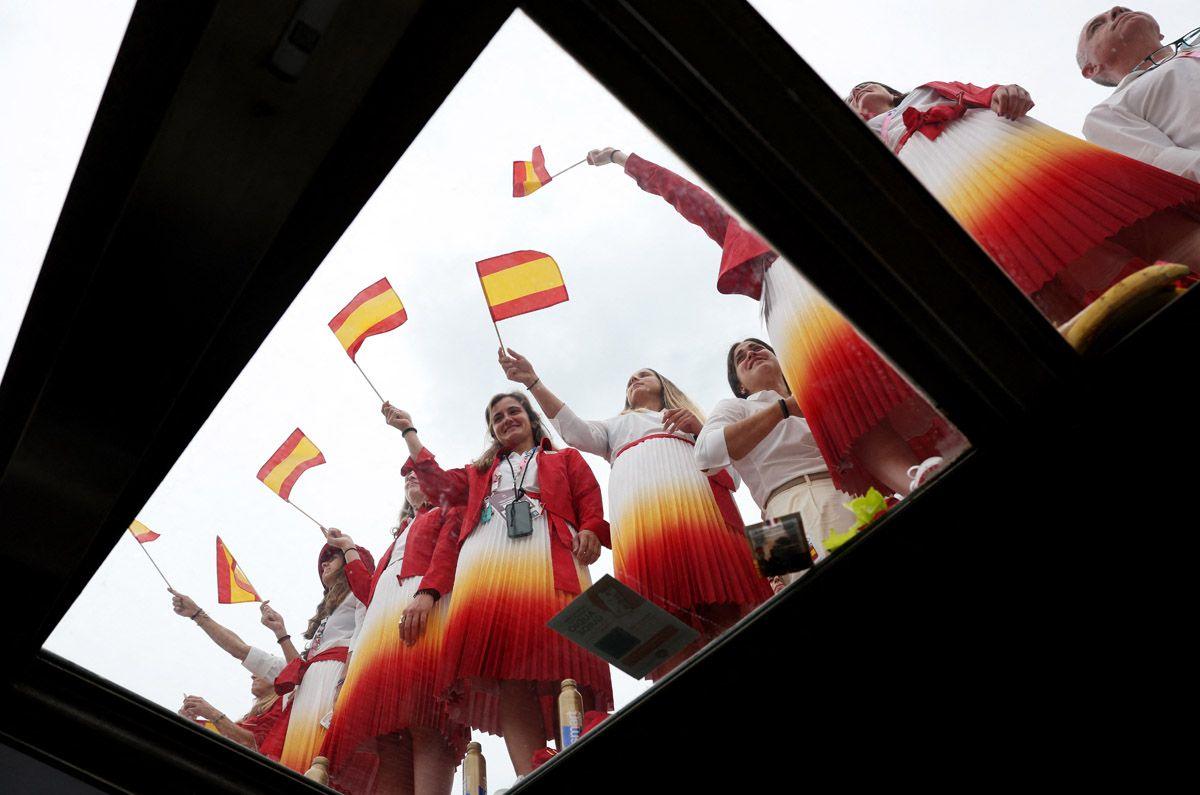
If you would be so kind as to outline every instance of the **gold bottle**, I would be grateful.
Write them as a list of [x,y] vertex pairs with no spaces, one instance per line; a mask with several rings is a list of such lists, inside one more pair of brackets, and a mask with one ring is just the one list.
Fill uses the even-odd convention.
[[561,689],[558,699],[558,714],[560,730],[559,738],[561,750],[564,750],[579,739],[582,730],[583,720],[583,702],[574,679],[564,679],[561,685]]
[[477,742],[469,742],[467,748],[466,755],[463,762],[463,795],[487,795],[486,770],[486,763],[481,751],[481,745]]
[[310,779],[322,784],[328,785],[329,781],[329,773],[328,769],[329,761],[325,756],[316,756],[313,760],[312,764],[305,774],[306,778]]

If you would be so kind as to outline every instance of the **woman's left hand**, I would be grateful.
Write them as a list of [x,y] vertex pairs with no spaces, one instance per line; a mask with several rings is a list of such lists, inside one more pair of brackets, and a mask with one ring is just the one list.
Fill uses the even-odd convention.
[[663,427],[665,432],[671,433],[677,430],[694,435],[698,434],[702,427],[700,420],[692,411],[684,408],[673,408],[665,411],[663,415]]
[[599,558],[600,550],[600,542],[597,536],[591,530],[582,530],[573,538],[572,550],[574,557],[585,566],[595,562]]
[[1034,107],[1034,103],[1029,93],[1019,85],[1012,84],[998,87],[993,94],[990,107],[996,114],[1011,120],[1016,120],[1024,116]]

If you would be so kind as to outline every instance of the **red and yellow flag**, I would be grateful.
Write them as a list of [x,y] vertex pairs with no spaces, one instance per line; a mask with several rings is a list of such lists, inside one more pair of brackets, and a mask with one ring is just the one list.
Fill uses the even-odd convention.
[[537,251],[523,250],[487,259],[477,262],[477,269],[493,321],[497,321],[548,307],[568,300],[567,290],[557,263],[548,255]]
[[145,525],[139,521],[134,520],[131,524],[128,529],[139,543],[147,543],[156,540],[161,535],[151,530]]
[[326,463],[322,453],[298,427],[258,471],[257,478],[274,491],[284,500],[288,500],[292,487],[303,472],[312,467]]
[[224,604],[263,601],[253,587],[220,537],[216,539],[217,586],[218,602]]
[[329,322],[329,326],[352,360],[367,337],[392,330],[403,324],[407,319],[406,311],[401,301],[385,277],[358,293],[351,302]]
[[552,178],[545,166],[545,160],[540,146],[533,148],[532,161],[513,161],[513,197],[526,197],[548,183]]

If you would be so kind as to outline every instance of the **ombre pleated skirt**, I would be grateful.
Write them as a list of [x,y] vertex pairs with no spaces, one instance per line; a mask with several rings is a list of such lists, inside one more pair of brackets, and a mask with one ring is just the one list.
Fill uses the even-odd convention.
[[748,542],[740,528],[729,528],[721,514],[708,479],[696,467],[693,447],[681,438],[649,438],[625,449],[613,463],[609,486],[613,520],[611,527],[615,577],[700,632],[702,644],[715,637],[743,615],[772,595],[769,586],[757,571]]
[[279,760],[281,764],[302,773],[307,771],[321,746],[326,732],[320,721],[333,707],[337,692],[337,683],[342,677],[346,664],[335,659],[315,663],[308,668],[298,687],[293,691],[287,733]]
[[779,259],[769,267],[764,277],[764,309],[769,338],[776,350],[785,379],[792,390],[838,489],[858,496],[873,486],[888,495],[892,490],[874,476],[860,459],[857,444],[864,436],[884,423],[908,445],[914,463],[937,454],[950,459],[969,446],[963,436],[920,394],[786,261]]
[[1025,294],[1030,296],[1056,276],[1067,265],[1124,228],[1159,211],[1200,201],[1200,184],[1069,135],[1026,116],[1016,122],[1003,119],[990,110],[970,110],[931,141],[917,131],[899,151],[899,158],[976,240]]
[[[555,588],[551,560],[550,536],[547,518],[538,505],[539,515],[533,519],[533,534],[510,540],[503,512],[494,510],[488,521],[481,521],[461,545],[448,615],[440,686],[453,718],[486,733],[501,735],[499,719],[499,683],[520,680],[535,689],[539,697],[546,739],[553,739],[555,732],[555,703],[563,679],[573,678],[586,698],[594,699],[595,709],[611,711],[614,705],[608,664],[547,627],[546,623],[577,596]],[[584,590],[592,584],[587,569],[575,562],[580,587]]]
[[353,783],[364,778],[359,769],[374,766],[374,739],[416,727],[439,731],[453,757],[461,760],[470,737],[467,727],[448,718],[445,704],[438,698],[437,681],[451,596],[443,596],[429,613],[425,631],[414,645],[408,646],[400,639],[399,622],[405,608],[412,602],[422,578],[409,577],[400,582],[394,573],[400,571],[398,564],[380,578],[364,619],[323,750],[330,760],[331,777],[341,792],[358,792]]

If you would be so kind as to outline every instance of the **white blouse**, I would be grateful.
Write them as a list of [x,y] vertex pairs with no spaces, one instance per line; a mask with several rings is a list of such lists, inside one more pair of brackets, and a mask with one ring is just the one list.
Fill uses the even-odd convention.
[[[566,443],[582,451],[603,457],[611,464],[616,453],[627,444],[652,434],[663,434],[663,411],[654,411],[639,409],[623,413],[601,421],[583,420],[564,404],[551,423]],[[693,435],[677,430],[670,434],[689,441],[694,441]]]
[[695,454],[697,465],[707,473],[730,464],[746,484],[756,504],[764,510],[767,499],[775,488],[801,475],[812,475],[828,471],[806,420],[801,417],[792,416],[781,420],[743,459],[731,459],[725,439],[724,428],[764,410],[779,411],[778,402],[783,397],[775,391],[765,390],[751,395],[745,399],[732,398],[721,400],[714,408],[697,438]]

